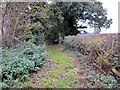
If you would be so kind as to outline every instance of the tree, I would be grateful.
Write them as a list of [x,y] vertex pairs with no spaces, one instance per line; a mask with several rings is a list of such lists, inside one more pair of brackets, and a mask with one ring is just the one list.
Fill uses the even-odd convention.
[[[4,35],[3,36],[3,46],[10,46],[14,45],[15,41],[16,40],[21,41],[25,41],[23,40],[27,41],[31,39],[35,44],[39,44],[44,42],[44,37],[43,32],[45,31],[44,27],[45,23],[46,22],[48,17],[46,11],[47,13],[46,5],[47,4],[43,2],[39,3],[35,2],[36,3],[33,3],[18,2],[10,3],[10,2],[5,4],[6,5],[5,9],[5,13],[2,15],[4,15],[3,20],[3,26],[6,30],[4,31],[8,32]],[[40,39],[42,40],[39,40]]]
[[90,1],[92,2],[58,2],[57,1],[56,6],[59,7],[62,12],[62,16],[64,17],[63,25],[65,33],[65,35],[74,35],[78,33],[76,29],[77,29],[77,21],[81,19],[82,20],[85,22],[88,21],[88,23],[90,26],[95,28],[95,32],[99,32],[98,33],[100,32],[102,27],[105,28],[109,28],[112,23],[112,19],[108,20],[107,15],[107,10],[103,8],[102,3],[100,2]]
[[95,28],[95,33],[99,33],[101,30],[101,28],[110,28],[110,26],[112,23],[112,19],[109,20],[107,17],[107,10],[103,8],[102,4],[101,2],[97,2],[92,0],[89,1],[91,2],[57,2],[54,0],[51,1],[54,2],[49,5],[49,17],[50,15],[49,21],[49,25],[47,26],[50,26],[47,34],[47,40],[48,38],[53,40],[58,39],[59,35],[63,36],[64,39],[64,36],[71,35],[75,35],[79,33],[79,31],[77,31],[78,25],[77,27],[77,22],[80,20],[84,22],[88,22],[88,25],[91,27]]
[[22,22],[23,18],[22,20],[23,14],[23,12],[25,9],[26,4],[25,6],[24,3],[14,3],[6,2],[7,3],[4,3],[3,11],[3,15],[2,19],[3,17],[2,26],[3,28],[2,29],[3,43],[3,48],[5,46],[10,47],[14,45],[17,39],[17,41],[20,40],[16,37],[19,37],[18,33],[15,33],[19,31],[17,30],[25,24]]
[[[39,44],[43,42],[44,42],[44,38],[49,39],[53,41],[58,40],[60,36],[75,35],[79,33],[77,30],[77,21],[81,19],[84,22],[88,21],[88,24],[92,27],[94,27],[96,31],[94,31],[98,33],[100,32],[102,27],[107,28],[109,28],[112,23],[112,19],[108,20],[107,15],[107,10],[103,8],[102,3],[89,0],[92,2],[55,2],[55,0],[53,4],[48,4],[44,2],[27,3],[23,2],[15,3],[10,3],[10,2],[6,4],[4,16],[3,26],[8,28],[7,38],[11,40],[7,40],[8,43],[8,41],[12,42],[12,38],[14,43],[14,39],[22,41],[26,40],[27,41],[31,39],[35,44]],[[6,20],[10,23],[8,25],[4,25],[8,22],[4,21]]]
[[59,10],[59,6],[58,8],[55,4],[49,5],[48,3],[48,13],[47,13],[49,17],[45,27],[47,29],[45,33],[46,37],[47,40],[51,42],[55,43],[59,41],[58,38],[59,40],[59,34],[65,32],[62,30],[64,30],[62,26],[63,22],[64,17],[63,19],[62,14],[62,13],[60,9]]

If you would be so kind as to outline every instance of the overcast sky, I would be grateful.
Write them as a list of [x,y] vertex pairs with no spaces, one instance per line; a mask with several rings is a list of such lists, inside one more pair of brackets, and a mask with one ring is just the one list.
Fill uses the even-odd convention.
[[108,11],[107,10],[108,14],[108,18],[112,18],[113,19],[113,23],[110,28],[109,30],[108,28],[106,32],[106,30],[102,30],[102,33],[114,33],[118,32],[118,3],[120,0],[97,0],[100,1],[103,3],[103,7],[107,9]]
[[[103,29],[102,27],[101,33],[118,33],[118,3],[120,0],[113,0],[115,1],[111,0],[112,1],[108,0],[96,0],[102,2],[103,3],[103,7],[107,9],[108,16],[107,14],[108,18],[108,19],[112,19],[113,21],[111,22],[113,22],[110,27],[109,29]],[[94,32],[94,28],[89,28],[91,27],[87,26],[88,28],[85,30],[90,33]],[[79,26],[82,22],[78,22]],[[88,25],[86,24],[88,23],[84,24],[82,25]]]

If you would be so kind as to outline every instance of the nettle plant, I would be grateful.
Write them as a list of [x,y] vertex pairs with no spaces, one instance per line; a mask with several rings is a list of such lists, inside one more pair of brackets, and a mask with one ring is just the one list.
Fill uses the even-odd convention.
[[3,53],[3,58],[1,62],[2,70],[2,79],[3,83],[7,83],[8,84],[12,83],[13,84],[15,82],[22,82],[28,80],[28,77],[31,72],[35,72],[35,71],[43,66],[46,59],[46,55],[45,46],[44,44],[36,46],[35,44],[28,42],[24,42],[22,46],[20,48],[14,49],[5,50],[4,48]]

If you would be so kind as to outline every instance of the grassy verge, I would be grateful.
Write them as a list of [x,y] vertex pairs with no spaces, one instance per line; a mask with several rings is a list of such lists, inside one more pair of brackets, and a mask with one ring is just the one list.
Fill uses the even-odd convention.
[[46,73],[44,81],[42,83],[42,87],[49,88],[55,88],[53,87],[59,88],[63,88],[76,87],[76,83],[78,82],[79,78],[80,77],[74,74],[77,74],[78,70],[77,68],[73,68],[73,63],[70,57],[68,57],[65,53],[60,51],[58,48],[58,46],[54,46],[56,45],[52,46],[48,46],[48,52],[50,59],[54,61],[56,64],[56,68],[54,70],[50,71],[49,71]]

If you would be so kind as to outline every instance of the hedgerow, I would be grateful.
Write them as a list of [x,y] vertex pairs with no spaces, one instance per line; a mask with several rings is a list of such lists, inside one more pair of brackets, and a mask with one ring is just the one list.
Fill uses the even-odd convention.
[[87,56],[89,60],[88,62],[95,67],[96,71],[97,69],[101,69],[99,70],[106,75],[110,74],[116,77],[117,77],[118,83],[119,81],[120,74],[119,70],[120,66],[119,65],[120,62],[119,57],[120,56],[119,51],[119,45],[118,38],[119,40],[118,34],[88,34],[84,35],[70,36],[65,37],[64,42],[64,48],[67,49],[71,49],[73,51],[77,51],[82,54]]
[[35,72],[35,71],[43,66],[46,59],[46,55],[45,46],[44,44],[38,45],[38,46],[32,43],[28,42],[24,42],[19,48],[9,49],[10,50],[4,49],[3,48],[3,53],[2,53],[3,55],[1,63],[2,69],[2,81],[1,85],[6,86],[4,87],[11,86],[16,82],[23,82],[27,80],[28,80],[29,76],[29,75],[31,72]]
[[83,81],[86,83],[87,88],[119,88],[120,86],[116,79],[115,78],[115,77],[110,74],[104,75],[104,74],[100,72],[95,70],[95,69],[89,62],[89,57],[86,55],[81,54],[81,53],[76,50],[77,51],[72,51],[68,49],[64,51],[68,53],[72,56],[77,57],[77,62],[76,66],[78,66],[82,69],[80,69],[82,75],[86,76],[87,79]]

